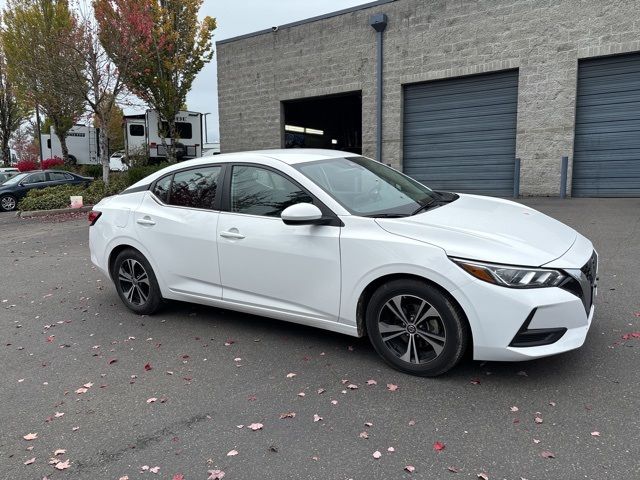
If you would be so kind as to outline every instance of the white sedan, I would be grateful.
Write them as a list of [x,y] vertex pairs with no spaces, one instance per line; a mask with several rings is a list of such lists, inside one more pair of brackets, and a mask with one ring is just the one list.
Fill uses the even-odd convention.
[[378,162],[354,154],[329,150],[276,150],[221,155],[175,164],[147,177],[116,196],[102,200],[89,215],[91,261],[113,280],[124,305],[139,314],[152,314],[168,299],[199,303],[309,325],[358,337],[368,335],[376,351],[394,368],[426,377],[441,374],[455,366],[470,348],[476,360],[516,361],[543,357],[579,348],[584,342],[594,314],[593,302],[596,292],[597,255],[590,241],[569,227],[529,207],[502,199],[435,191]]

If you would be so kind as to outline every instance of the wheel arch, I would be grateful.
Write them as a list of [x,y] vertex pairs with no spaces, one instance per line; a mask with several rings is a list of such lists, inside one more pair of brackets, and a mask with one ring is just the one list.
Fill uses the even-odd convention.
[[460,312],[468,327],[469,337],[469,351],[473,350],[473,332],[467,315],[463,307],[449,291],[438,283],[434,281],[419,275],[403,273],[393,273],[381,276],[371,281],[363,290],[358,299],[356,311],[357,331],[359,337],[367,336],[365,317],[366,312],[366,308],[372,295],[380,286],[391,281],[398,280],[416,280],[428,284],[442,293]]
[[131,245],[127,244],[120,244],[113,248],[110,253],[108,260],[108,270],[112,280],[113,280],[114,274],[113,270],[117,256],[123,251],[128,249],[135,250],[146,258],[147,258],[145,254],[138,249]]

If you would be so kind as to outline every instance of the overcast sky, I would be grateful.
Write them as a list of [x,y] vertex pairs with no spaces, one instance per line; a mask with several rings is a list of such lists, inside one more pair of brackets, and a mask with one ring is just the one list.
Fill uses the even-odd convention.
[[[214,42],[268,28],[366,3],[371,0],[204,0],[200,13],[200,17],[211,16],[217,19],[217,28],[214,32]],[[195,80],[191,91],[187,98],[187,105],[190,110],[206,113],[211,113],[208,117],[208,142],[219,141],[217,87],[217,70],[215,54],[213,60],[200,73]],[[7,0],[0,0],[0,8],[4,8]],[[135,112],[129,109],[124,109],[127,114],[143,112]],[[90,0],[80,0],[86,2],[90,5]]]
[[[216,18],[218,27],[215,31],[215,41],[221,40],[240,35],[338,10],[360,4],[369,3],[366,0],[235,0],[204,0],[201,12],[202,16],[208,15]],[[205,113],[212,112],[208,117],[208,139],[210,143],[219,140],[217,96],[217,79],[216,60],[215,55],[213,61],[203,69],[194,82],[192,90],[188,97],[187,102],[189,109]]]

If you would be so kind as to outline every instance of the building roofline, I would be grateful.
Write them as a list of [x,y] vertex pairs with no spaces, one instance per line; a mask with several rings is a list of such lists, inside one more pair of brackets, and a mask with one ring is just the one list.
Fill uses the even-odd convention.
[[[377,0],[371,2],[317,16],[277,26],[278,30],[286,28],[289,28],[322,20],[357,11],[372,8],[394,2],[398,0]],[[228,43],[274,32],[274,27],[265,29],[221,40],[216,42],[216,45],[222,45]]]

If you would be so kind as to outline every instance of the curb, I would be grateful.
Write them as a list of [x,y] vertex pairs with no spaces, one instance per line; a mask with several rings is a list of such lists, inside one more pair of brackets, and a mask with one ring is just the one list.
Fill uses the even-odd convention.
[[77,212],[87,212],[93,209],[93,206],[85,206],[78,208],[71,208],[57,209],[47,210],[25,211],[20,211],[16,213],[16,217],[27,218],[47,216],[53,216],[61,214]]

